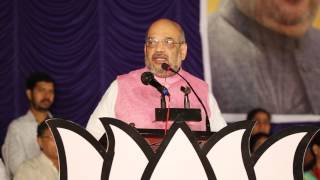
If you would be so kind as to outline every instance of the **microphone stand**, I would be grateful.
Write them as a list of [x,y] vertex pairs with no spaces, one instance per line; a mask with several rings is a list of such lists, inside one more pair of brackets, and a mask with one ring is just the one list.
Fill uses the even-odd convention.
[[172,71],[173,72],[181,77],[187,84],[195,95],[198,101],[199,101],[203,108],[205,112],[206,120],[206,131],[209,132],[210,132],[210,124],[208,116],[208,113],[202,101],[193,88],[189,82],[179,73],[178,72],[180,69],[177,71],[176,71],[169,67],[169,64],[166,69],[165,67],[164,69],[163,62],[162,67],[163,69]]
[[166,104],[165,95],[161,95],[161,109],[166,109]]
[[184,93],[184,107],[185,109],[189,109],[190,107],[190,105],[189,96],[188,96],[190,92],[190,88],[189,87],[185,87],[181,86],[180,90]]

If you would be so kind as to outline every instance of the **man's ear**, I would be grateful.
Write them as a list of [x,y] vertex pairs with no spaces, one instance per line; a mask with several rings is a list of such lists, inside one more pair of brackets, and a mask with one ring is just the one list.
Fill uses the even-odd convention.
[[32,97],[32,93],[30,89],[28,89],[27,91],[26,89],[26,94],[29,101],[31,101]]
[[145,44],[144,46],[144,53],[145,57],[147,53],[147,48]]
[[185,43],[181,45],[180,48],[180,53],[179,51],[181,58],[182,62],[183,61],[186,59],[187,53],[187,44]]

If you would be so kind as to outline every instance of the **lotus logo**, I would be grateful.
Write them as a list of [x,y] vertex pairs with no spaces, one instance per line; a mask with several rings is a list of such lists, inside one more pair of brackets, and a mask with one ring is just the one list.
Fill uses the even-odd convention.
[[190,179],[194,180],[207,179],[238,180],[244,179],[255,180],[284,180],[303,179],[303,169],[302,165],[304,154],[310,140],[316,133],[318,129],[314,127],[296,127],[288,129],[273,136],[264,143],[258,150],[256,156],[252,157],[249,150],[249,140],[251,131],[254,124],[248,121],[238,122],[228,126],[213,135],[209,139],[202,147],[200,147],[191,131],[185,123],[175,123],[164,138],[157,152],[155,154],[146,141],[134,128],[119,120],[110,118],[100,118],[101,122],[105,128],[108,146],[104,147],[88,132],[79,126],[71,122],[59,119],[54,119],[47,121],[57,142],[60,164],[60,180],[100,180],[113,179],[120,180],[143,179],[172,179],[176,180],[181,179]]

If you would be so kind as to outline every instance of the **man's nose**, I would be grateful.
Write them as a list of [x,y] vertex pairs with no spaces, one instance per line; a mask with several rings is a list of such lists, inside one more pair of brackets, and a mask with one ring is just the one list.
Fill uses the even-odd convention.
[[159,41],[157,45],[156,46],[155,50],[158,52],[163,52],[165,47],[164,42],[163,41]]
[[44,97],[48,98],[52,96],[54,94],[50,91],[46,91],[44,94]]

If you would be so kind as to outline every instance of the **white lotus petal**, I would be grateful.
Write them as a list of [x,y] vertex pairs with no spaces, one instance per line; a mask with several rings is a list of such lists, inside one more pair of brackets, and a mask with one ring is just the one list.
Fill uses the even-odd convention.
[[246,129],[241,129],[230,133],[226,135],[215,144],[210,150],[207,154],[207,157],[212,167],[217,179],[235,179],[239,180],[244,179],[248,179],[248,176],[244,164],[242,156],[241,147],[242,138]]
[[189,140],[182,130],[178,129],[172,138],[162,155],[156,166],[150,179],[154,180],[173,179],[180,179],[189,180],[187,179],[193,180],[208,179],[204,168],[201,162],[197,153]]
[[65,155],[67,164],[68,180],[101,180],[102,165],[104,160],[94,147],[85,139],[81,136],[74,132],[68,129],[61,128],[57,128],[62,140],[65,152]]
[[257,180],[271,180],[269,179],[276,180],[294,180],[293,173],[293,163],[296,150],[299,144],[303,137],[308,133],[303,132],[294,134],[284,137],[273,144],[265,151],[255,164],[254,168],[256,175]]
[[110,174],[109,179],[113,180],[118,180],[123,179],[127,180],[132,179],[140,179],[148,163],[148,159],[137,143],[125,132],[116,126],[110,125],[111,128],[114,135],[115,141],[115,152],[112,165]]

